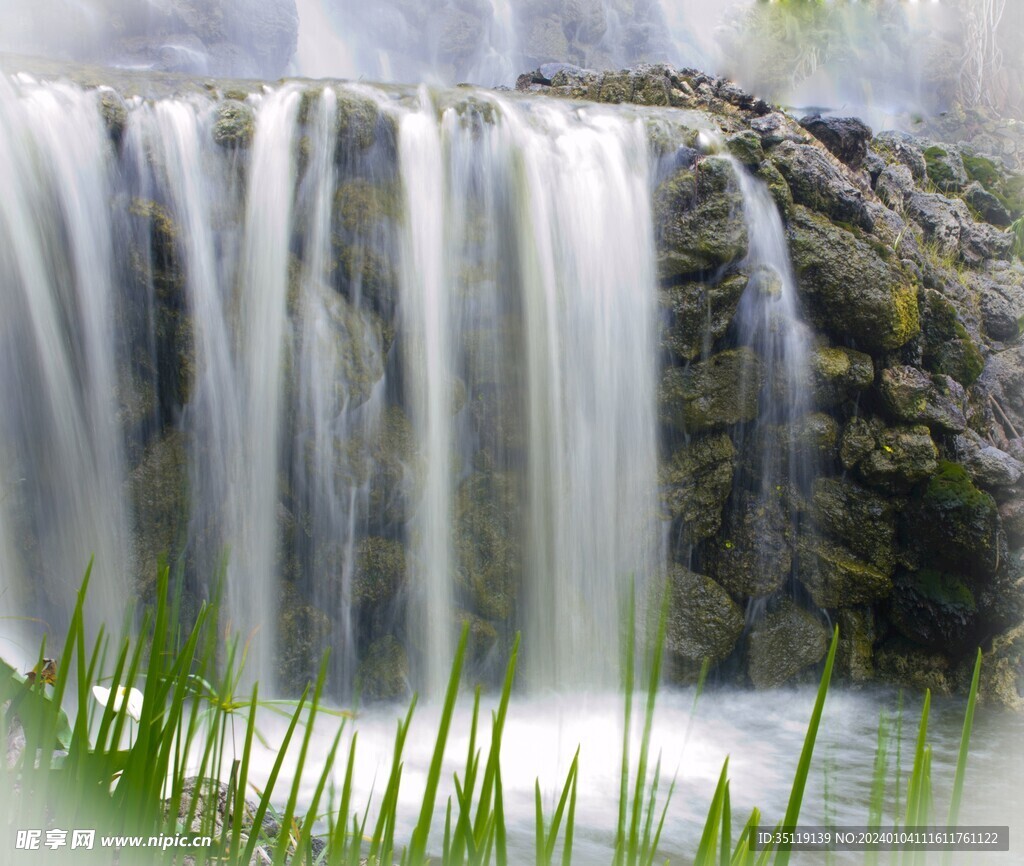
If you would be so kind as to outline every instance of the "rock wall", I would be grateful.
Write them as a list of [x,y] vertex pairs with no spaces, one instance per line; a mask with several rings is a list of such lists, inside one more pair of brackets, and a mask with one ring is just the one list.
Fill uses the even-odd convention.
[[[709,111],[720,133],[719,143],[663,142],[667,174],[654,193],[664,314],[661,410],[664,427],[663,502],[671,522],[673,610],[668,637],[677,676],[686,681],[708,657],[724,677],[766,687],[809,676],[826,651],[827,622],[841,625],[840,675],[853,683],[876,679],[948,693],[964,689],[977,646],[985,651],[985,692],[991,698],[1020,708],[1024,558],[1024,347],[1024,268],[1010,223],[1024,213],[1021,177],[1007,171],[1000,155],[964,143],[953,145],[898,133],[875,134],[856,118],[806,117],[798,122],[723,80],[660,66],[603,74],[557,65],[519,77],[519,90],[565,98]],[[753,499],[742,443],[767,407],[742,380],[756,374],[759,360],[749,348],[735,345],[735,314],[749,275],[743,272],[747,241],[723,149],[768,184],[783,214],[804,312],[817,337],[806,375],[813,405],[807,417],[769,435],[793,437],[795,458],[818,467],[810,490],[780,489],[777,507]]]

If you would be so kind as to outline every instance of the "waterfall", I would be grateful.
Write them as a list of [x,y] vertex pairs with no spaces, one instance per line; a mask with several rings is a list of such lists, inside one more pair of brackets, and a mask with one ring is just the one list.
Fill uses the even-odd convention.
[[[0,290],[5,314],[0,330],[0,457],[0,506],[4,537],[19,542],[0,549],[4,593],[10,593],[20,611],[31,610],[59,633],[63,630],[90,555],[96,555],[88,619],[94,629],[103,619],[120,623],[129,589],[130,564],[126,510],[121,497],[124,478],[124,436],[119,424],[117,363],[114,228],[107,199],[113,173],[95,95],[67,85],[40,85],[25,77],[13,82],[0,78],[0,161],[4,191],[0,205]],[[34,657],[36,647],[26,647],[23,652]]]
[[[277,677],[307,676],[326,646],[334,648],[330,683],[339,695],[359,685],[376,657],[409,656],[394,674],[435,695],[446,679],[461,619],[473,623],[475,663],[487,669],[519,628],[526,629],[526,676],[532,688],[611,685],[618,669],[622,604],[632,581],[641,587],[662,569],[657,497],[655,278],[647,133],[641,120],[616,110],[501,97],[493,93],[428,91],[400,98],[377,87],[282,87],[219,103],[203,95],[145,100],[61,85],[3,81],[0,143],[10,174],[0,225],[6,240],[0,259],[10,314],[4,325],[2,534],[4,609],[66,615],[90,551],[98,555],[92,600],[98,621],[120,624],[124,600],[151,594],[157,558],[165,553],[192,606],[219,595],[223,624],[245,644],[249,676],[271,692]],[[118,125],[105,125],[112,105],[124,111]]]
[[[747,501],[734,502],[733,508],[742,509],[754,503],[759,520],[781,520],[784,532],[795,531],[797,502],[808,490],[819,468],[798,442],[797,423],[813,408],[809,388],[809,356],[812,333],[803,320],[784,226],[777,206],[764,182],[753,177],[737,162],[731,159],[741,194],[750,248],[742,266],[750,275],[736,315],[738,344],[752,347],[760,360],[762,382],[744,381],[743,388],[760,388],[761,412],[753,429],[741,432],[740,452],[748,455]],[[777,567],[770,545],[762,545],[755,552],[759,566],[765,573]]]

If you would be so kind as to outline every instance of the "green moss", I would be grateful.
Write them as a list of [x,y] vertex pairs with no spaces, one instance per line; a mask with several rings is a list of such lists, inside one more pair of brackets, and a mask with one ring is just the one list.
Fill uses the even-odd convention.
[[404,547],[398,541],[376,537],[368,537],[361,542],[358,552],[352,591],[353,600],[358,604],[377,606],[391,601],[395,596],[404,579],[406,567]]
[[219,145],[226,148],[246,148],[251,144],[255,131],[255,115],[252,108],[245,103],[228,100],[219,106],[217,119],[214,126],[213,135],[214,141]]
[[926,504],[943,510],[952,509],[967,509],[972,511],[978,509],[987,509],[992,500],[991,496],[975,487],[966,469],[959,464],[948,461],[939,461],[938,468],[930,480],[924,498]]
[[913,585],[918,594],[930,601],[945,608],[955,608],[966,614],[976,612],[977,606],[973,592],[957,576],[931,569],[923,569],[914,575]]
[[388,700],[400,697],[406,694],[408,690],[409,665],[406,650],[393,636],[388,635],[377,640],[369,646],[359,667],[357,676],[363,697],[372,700]]

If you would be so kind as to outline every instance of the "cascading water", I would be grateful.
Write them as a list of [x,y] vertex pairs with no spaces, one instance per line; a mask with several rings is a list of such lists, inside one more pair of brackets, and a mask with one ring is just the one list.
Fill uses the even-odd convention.
[[122,335],[114,328],[119,302],[115,292],[114,222],[107,204],[113,169],[95,96],[66,85],[39,86],[27,79],[15,82],[0,79],[0,155],[5,193],[0,202],[0,288],[6,313],[0,331],[0,406],[0,452],[3,469],[0,490],[3,544],[4,591],[22,614],[29,609],[60,633],[91,554],[95,554],[93,628],[103,619],[120,622],[129,585],[128,516],[120,495],[124,471],[123,429],[119,428],[117,355]]
[[[808,386],[811,331],[803,321],[785,230],[778,208],[765,183],[751,176],[745,167],[731,159],[741,194],[749,247],[743,266],[749,273],[749,282],[740,301],[735,320],[738,344],[753,348],[758,360],[758,375],[745,375],[742,388],[758,390],[761,410],[757,423],[739,434],[739,451],[746,456],[741,493],[732,505],[737,520],[761,522],[771,531],[756,534],[752,559],[767,588],[777,578],[788,578],[790,555],[761,540],[776,531],[793,538],[797,529],[797,502],[806,494],[818,470],[808,449],[800,447],[798,429],[813,406]],[[750,615],[756,615],[757,603],[751,605]]]
[[[406,644],[411,683],[437,693],[447,672],[460,619],[468,616],[486,639],[477,661],[521,624],[528,630],[528,676],[533,687],[613,683],[625,588],[660,572],[655,401],[655,282],[647,136],[642,122],[614,112],[474,94],[457,99],[423,90],[414,99],[363,86],[302,91],[294,84],[217,105],[204,97],[128,101],[118,127],[103,127],[99,102],[117,97],[61,85],[4,82],[4,146],[30,179],[4,201],[5,284],[14,294],[6,339],[4,451],[14,454],[3,500],[5,573],[9,609],[65,611],[89,552],[96,549],[101,617],[116,624],[131,579],[146,593],[158,555],[167,553],[195,602],[214,594],[222,561],[225,623],[248,644],[249,673],[271,691],[276,674],[314,664],[321,647],[333,646],[332,686],[341,694],[362,678],[363,664]],[[90,132],[60,153],[62,110]],[[22,140],[53,154],[52,169],[32,167]]]

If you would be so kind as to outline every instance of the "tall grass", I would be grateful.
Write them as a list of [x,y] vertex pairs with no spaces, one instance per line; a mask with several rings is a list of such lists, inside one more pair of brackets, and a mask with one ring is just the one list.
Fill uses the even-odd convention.
[[[469,630],[464,625],[453,663],[415,826],[408,841],[397,838],[405,748],[417,700],[397,723],[390,771],[377,802],[356,812],[353,794],[358,735],[353,734],[346,756],[338,753],[349,716],[322,703],[327,658],[298,701],[262,702],[256,685],[246,698],[236,694],[245,653],[235,643],[221,644],[214,607],[202,607],[188,633],[181,632],[166,567],[160,569],[155,610],[145,617],[138,637],[113,644],[103,631],[87,649],[83,612],[91,572],[83,578],[52,686],[41,676],[24,676],[5,664],[0,671],[0,702],[4,732],[16,716],[25,730],[26,747],[17,765],[0,771],[4,857],[15,848],[12,835],[17,829],[95,828],[98,836],[210,836],[212,848],[121,850],[120,864],[297,864],[341,866],[372,864],[479,866],[510,865],[501,764],[502,741],[517,667],[519,640],[512,647],[496,708],[491,712],[489,746],[481,747],[481,690],[474,691],[468,746],[462,769],[450,779],[455,793],[439,805],[449,736],[462,683]],[[618,817],[611,866],[647,866],[666,861],[659,851],[677,780],[663,777],[661,757],[651,755],[652,728],[661,673],[667,613],[667,597],[645,654],[646,690],[635,696],[636,638],[631,601],[624,661],[624,717]],[[790,850],[755,845],[762,814],[754,808],[736,836],[726,758],[692,860],[695,866],[788,866]],[[540,779],[535,785],[535,864],[573,863],[581,758],[577,750],[550,814],[546,814]],[[798,824],[838,644],[837,629],[828,653],[781,827]],[[902,816],[906,824],[926,824],[934,812],[927,730],[930,699],[926,694]],[[257,792],[250,779],[260,709],[286,714],[289,721],[265,786]],[[333,716],[339,725],[307,806],[300,810],[300,792],[315,720]],[[884,715],[880,721],[868,823],[881,825],[889,776],[891,723]],[[947,820],[955,824],[962,797],[981,661],[979,652],[965,718]],[[141,687],[144,702],[137,723],[128,715],[128,702],[110,701],[90,722],[91,687],[98,680],[112,689]],[[293,779],[287,791],[277,788],[286,756],[294,741],[299,743]],[[110,863],[111,849],[75,850],[75,863]],[[639,696],[644,707],[636,762],[633,766],[633,704]],[[69,693],[76,707],[73,723],[63,708]],[[241,745],[235,741],[235,722],[245,720]],[[900,862],[919,862],[909,853]]]

